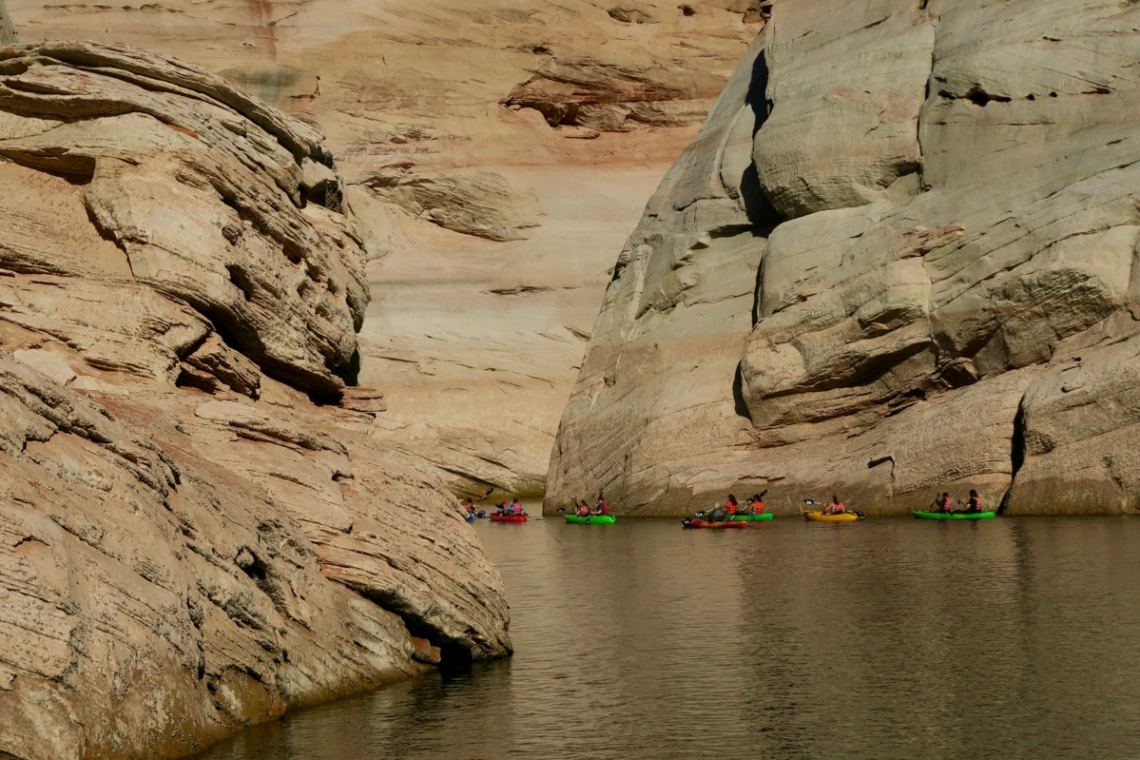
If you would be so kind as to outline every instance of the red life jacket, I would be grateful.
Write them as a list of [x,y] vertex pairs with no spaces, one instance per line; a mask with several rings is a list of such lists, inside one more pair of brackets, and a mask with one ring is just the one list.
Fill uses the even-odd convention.
[[606,502],[602,501],[599,506],[600,514],[605,515],[609,515],[610,509]]
[[845,506],[841,503],[835,503],[830,505],[829,506],[830,512],[833,514],[845,513]]
[[983,511],[982,506],[982,500],[980,496],[976,497],[971,497],[970,502],[970,508],[974,510],[979,512]]
[[948,496],[942,497],[939,501],[939,508],[943,511],[950,511],[952,507],[953,500]]
[[765,506],[763,500],[753,500],[752,502],[753,514],[760,514],[764,512]]

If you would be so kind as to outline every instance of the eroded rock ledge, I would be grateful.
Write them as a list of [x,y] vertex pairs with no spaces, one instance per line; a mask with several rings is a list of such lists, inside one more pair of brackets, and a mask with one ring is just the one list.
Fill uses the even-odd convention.
[[0,756],[25,759],[173,757],[192,752],[252,722],[415,672],[438,657],[484,659],[510,652],[502,581],[441,487],[419,461],[387,451],[370,434],[383,394],[345,386],[358,365],[356,335],[368,300],[361,243],[340,207],[336,168],[315,129],[273,110],[207,72],[136,49],[79,43],[0,46],[0,376]]
[[1140,511],[1140,469],[1136,452],[1140,334],[1137,186],[1140,146],[1135,134],[1136,90],[1131,72],[1140,53],[1140,6],[1108,0],[992,3],[888,0],[859,6],[831,0],[774,2],[769,21],[712,111],[700,134],[670,171],[620,256],[557,439],[548,489],[550,507],[600,489],[631,513],[676,514],[725,496],[769,489],[769,503],[793,514],[803,499],[837,492],[868,513],[901,513],[930,504],[937,489],[963,497],[970,487],[1009,512],[1115,513]]

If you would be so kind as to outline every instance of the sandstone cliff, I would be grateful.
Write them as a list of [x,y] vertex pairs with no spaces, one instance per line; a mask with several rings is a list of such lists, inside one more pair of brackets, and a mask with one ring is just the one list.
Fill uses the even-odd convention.
[[0,0],[0,44],[9,44],[20,40],[13,26],[5,4],[2,0]]
[[830,0],[779,2],[695,140],[668,173],[620,256],[555,445],[547,506],[601,489],[628,513],[674,514],[725,496],[769,489],[768,502],[791,514],[805,497],[825,498],[834,491],[868,513],[898,513],[930,504],[935,491],[978,489],[990,506],[1005,502],[1008,512],[1119,512],[1140,510],[1140,478],[1134,441],[1140,416],[1137,241],[1140,236],[1136,175],[1140,150],[1132,117],[1139,102],[1133,70],[1140,59],[1140,6],[1109,0],[928,0],[882,0],[859,4]]
[[368,304],[364,244],[343,209],[338,171],[317,130],[268,106],[205,70],[135,48],[54,42],[0,47],[0,371],[0,756],[26,759],[168,757],[186,754],[247,724],[279,716],[283,711],[405,676],[443,658],[489,658],[509,652],[506,599],[500,578],[435,476],[372,436],[379,393],[346,385],[359,365],[356,337]]
[[377,416],[374,433],[392,446],[431,460],[452,485],[482,492],[487,482],[512,490],[541,491],[560,414],[572,387],[616,251],[668,167],[693,136],[762,21],[761,4],[751,0],[616,0],[607,4],[587,0],[387,0],[383,3],[280,0],[217,4],[167,0],[128,5],[7,0],[25,39],[92,39],[159,50],[221,74],[267,101],[320,127],[345,179],[345,198],[370,259],[365,275],[374,292],[360,336],[360,384],[383,390],[388,412]]

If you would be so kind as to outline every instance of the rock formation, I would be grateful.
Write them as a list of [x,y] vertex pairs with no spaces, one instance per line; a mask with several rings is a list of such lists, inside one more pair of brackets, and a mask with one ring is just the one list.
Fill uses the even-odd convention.
[[0,0],[0,44],[9,44],[20,40],[13,26],[4,1]]
[[1140,510],[1140,472],[1130,439],[1138,433],[1137,352],[1140,348],[1140,281],[1135,270],[1140,224],[1135,177],[1140,151],[1131,117],[1138,100],[1131,72],[1140,57],[1140,6],[1109,0],[942,1],[884,0],[856,6],[836,0],[779,2],[698,135],[670,171],[620,255],[556,441],[547,506],[601,489],[628,513],[671,514],[766,488],[776,510],[795,513],[803,497],[825,498],[834,491],[867,513],[900,513],[925,506],[944,488],[963,498],[970,487],[1009,512],[1119,512]]
[[0,46],[0,386],[0,756],[37,760],[179,756],[283,711],[403,677],[441,658],[492,658],[510,651],[503,583],[443,488],[422,462],[394,451],[371,434],[383,394],[347,384],[359,365],[356,337],[368,303],[364,244],[339,199],[340,176],[320,133],[199,68],[132,48],[69,42]]
[[166,0],[123,6],[7,0],[25,39],[92,39],[159,50],[220,74],[265,100],[320,128],[344,178],[344,198],[370,260],[366,273],[374,294],[359,336],[361,385],[383,390],[387,412],[377,415],[374,433],[391,446],[431,460],[451,485],[483,493],[488,482],[511,490],[541,492],[560,413],[572,387],[616,250],[635,225],[647,197],[697,129],[762,20],[755,0],[632,0],[598,3],[587,0],[387,0],[383,3],[262,2],[222,5]]

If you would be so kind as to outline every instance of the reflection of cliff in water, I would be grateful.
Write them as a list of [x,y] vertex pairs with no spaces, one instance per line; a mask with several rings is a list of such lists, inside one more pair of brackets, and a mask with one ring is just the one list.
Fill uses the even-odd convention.
[[485,546],[503,570],[512,602],[514,659],[459,673],[445,673],[293,716],[275,727],[255,729],[209,760],[322,760],[336,758],[542,758],[548,760],[883,758],[1063,757],[1134,758],[1140,746],[1133,719],[1140,706],[1140,660],[1129,644],[1140,618],[1140,568],[1133,559],[1140,523],[1110,519],[1039,519],[962,525],[878,519],[841,527],[782,520],[737,533],[683,532],[673,521],[570,527],[559,520],[533,521],[524,526],[477,525]]

